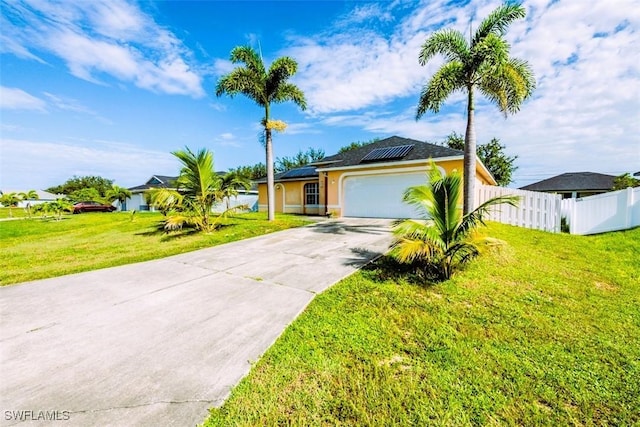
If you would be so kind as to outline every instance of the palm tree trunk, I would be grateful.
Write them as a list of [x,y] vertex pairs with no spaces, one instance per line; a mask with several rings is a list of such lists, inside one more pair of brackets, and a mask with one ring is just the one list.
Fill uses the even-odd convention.
[[267,179],[267,188],[268,210],[268,221],[273,221],[275,218],[275,206],[274,175],[273,160],[272,137],[272,130],[268,128],[265,122],[266,144],[266,157]]
[[465,135],[464,158],[464,170],[463,209],[463,214],[467,214],[474,210],[474,201],[476,172],[476,137],[474,125],[474,100],[473,85],[468,87],[467,125]]

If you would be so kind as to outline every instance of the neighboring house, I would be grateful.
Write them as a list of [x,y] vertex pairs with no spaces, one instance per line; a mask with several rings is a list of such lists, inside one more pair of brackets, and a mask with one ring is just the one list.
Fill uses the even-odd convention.
[[[128,198],[121,207],[118,201],[114,203],[123,211],[130,211],[134,210],[141,211],[154,211],[155,209],[149,205],[145,194],[148,190],[160,188],[176,189],[175,182],[178,177],[174,176],[154,175],[144,184],[129,188],[132,194],[131,198]],[[243,206],[247,206],[248,210],[257,210],[257,188],[253,187],[248,190],[238,190],[238,197],[232,197],[229,203],[230,207]],[[220,212],[226,210],[226,201],[214,206],[214,212]],[[219,175],[223,175],[227,172],[215,172]]]
[[175,189],[175,182],[177,177],[173,176],[153,175],[146,183],[138,186],[132,187],[128,189],[132,194],[132,196],[126,200],[125,204],[121,208],[122,211],[133,211],[131,210],[144,211],[154,210],[149,205],[145,195],[148,190],[158,188],[162,188]]
[[576,172],[572,173],[565,173],[519,188],[525,190],[561,194],[563,199],[572,198],[578,198],[608,192],[612,190],[615,177],[616,176],[590,172]]
[[[463,152],[442,146],[396,136],[392,136],[353,150],[327,157],[311,165],[275,175],[275,212],[358,217],[400,218],[417,216],[414,209],[401,201],[403,194],[408,187],[427,183],[428,160],[432,159],[440,170],[447,173],[453,170],[463,171]],[[496,185],[494,178],[478,158],[477,160],[476,175],[477,182],[488,185]],[[267,208],[266,179],[259,180],[259,209],[264,212]]]
[[[62,194],[55,194],[42,190],[35,190],[38,196],[38,199],[29,199],[21,201],[18,203],[17,207],[21,208],[25,208],[29,204],[32,206],[38,204],[55,201],[56,199],[66,197]],[[0,191],[0,195],[5,194],[14,193],[18,194],[23,193],[28,193],[29,190],[12,190],[4,189]]]

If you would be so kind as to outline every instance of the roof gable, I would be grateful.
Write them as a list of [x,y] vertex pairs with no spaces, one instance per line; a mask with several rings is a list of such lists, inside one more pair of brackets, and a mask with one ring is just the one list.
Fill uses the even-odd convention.
[[171,188],[175,187],[175,182],[178,177],[172,176],[154,175],[148,180],[144,184],[128,188],[128,190],[136,192],[137,191],[142,191],[154,188]]
[[533,191],[552,192],[584,191],[591,190],[599,190],[606,191],[612,189],[615,176],[589,172],[575,172],[573,173],[565,173],[522,187],[520,189]]
[[177,180],[177,177],[173,176],[153,175],[146,183],[146,185],[162,186],[166,186],[172,183]]

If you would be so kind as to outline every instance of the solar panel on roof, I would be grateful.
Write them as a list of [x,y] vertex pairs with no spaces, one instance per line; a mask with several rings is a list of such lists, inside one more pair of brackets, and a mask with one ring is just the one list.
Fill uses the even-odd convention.
[[316,167],[303,167],[301,168],[293,169],[287,172],[281,176],[281,179],[297,178],[311,176],[317,176]]
[[414,145],[405,145],[401,146],[387,147],[375,149],[368,153],[362,160],[362,162],[368,161],[383,160],[397,159],[401,158],[405,156],[413,149]]

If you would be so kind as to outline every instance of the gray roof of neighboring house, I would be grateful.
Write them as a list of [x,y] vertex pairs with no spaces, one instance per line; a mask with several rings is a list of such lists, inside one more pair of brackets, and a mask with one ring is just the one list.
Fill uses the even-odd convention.
[[632,175],[636,176],[640,176],[640,171],[636,172]]
[[604,191],[611,190],[613,186],[613,181],[616,177],[611,175],[589,172],[575,172],[573,173],[566,173],[549,178],[520,188],[520,189],[532,191],[551,192],[585,191],[594,190],[600,190]]
[[147,190],[153,188],[173,188],[178,177],[174,176],[154,175],[144,184],[129,188],[130,191],[142,191]]
[[[463,151],[452,149],[448,147],[406,138],[396,136],[392,136],[355,149],[349,150],[345,152],[323,158],[315,164],[322,168],[339,168],[364,164],[383,163],[426,159],[433,158],[452,157],[463,156]],[[379,158],[371,160],[364,159],[374,150],[403,146],[413,146],[408,152],[404,153],[401,150],[402,157],[384,158]]]

